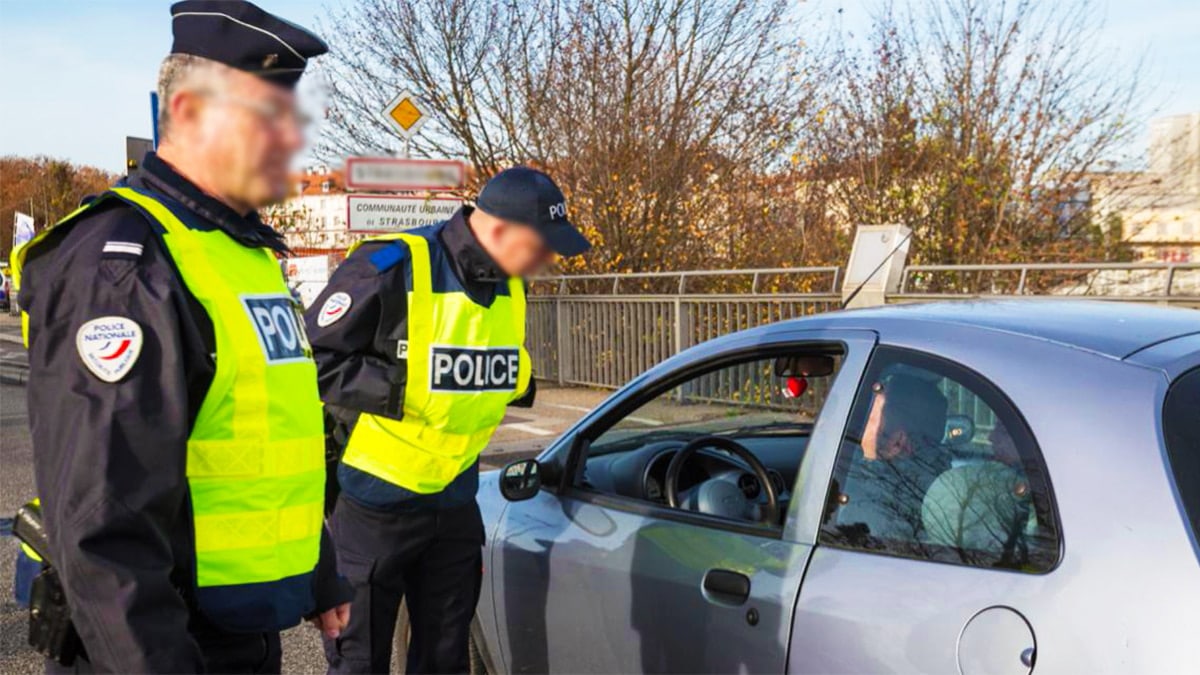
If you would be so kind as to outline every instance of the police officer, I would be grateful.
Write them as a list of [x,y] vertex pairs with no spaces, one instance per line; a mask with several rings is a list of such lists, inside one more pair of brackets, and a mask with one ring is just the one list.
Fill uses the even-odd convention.
[[277,234],[260,221],[254,210],[286,197],[288,164],[304,141],[292,90],[308,59],[328,51],[320,38],[245,1],[188,0],[171,6],[174,45],[159,74],[161,147],[146,157],[141,169],[72,214],[15,254],[30,353],[29,401],[36,480],[49,536],[50,561],[59,576],[82,648],[75,670],[113,672],[280,672],[279,631],[309,617],[331,637],[345,624],[350,588],[335,574],[333,548],[323,530],[324,469],[323,424],[311,351],[275,256],[286,250]]
[[387,673],[399,604],[406,597],[412,626],[406,673],[467,672],[468,635],[480,588],[483,527],[475,496],[478,485],[478,458],[510,405],[531,405],[533,396],[529,357],[524,347],[526,307],[524,277],[541,268],[557,254],[569,256],[585,253],[590,244],[567,220],[564,196],[545,173],[519,166],[497,174],[483,189],[474,208],[462,208],[450,220],[434,226],[370,239],[353,249],[305,317],[318,364],[325,408],[338,419],[334,435],[346,445],[338,474],[341,491],[331,522],[341,570],[355,587],[350,623],[339,638],[324,640],[331,672]]

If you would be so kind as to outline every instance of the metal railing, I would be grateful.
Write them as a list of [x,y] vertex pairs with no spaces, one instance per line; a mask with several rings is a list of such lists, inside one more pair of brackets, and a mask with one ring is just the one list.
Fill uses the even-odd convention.
[[[731,332],[768,323],[836,310],[841,304],[842,271],[836,267],[811,267],[614,274],[595,274],[539,278],[531,281],[527,340],[537,377],[562,383],[616,388],[655,364],[688,347]],[[918,302],[979,297],[1035,296],[1076,297],[1155,303],[1200,309],[1200,263],[1032,263],[984,265],[911,265],[904,270],[898,293],[888,295],[887,302]]]
[[819,267],[772,268],[662,272],[588,274],[542,277],[531,280],[535,295],[539,290],[557,295],[604,294],[613,295],[628,294],[632,291],[641,293],[682,295],[698,292],[730,292],[758,294],[764,291],[763,279],[775,280],[768,292],[779,292],[779,288],[794,290],[799,287],[808,292],[816,292],[819,287],[829,293],[838,293],[841,281],[841,268],[834,266]]
[[[1078,296],[1135,301],[1158,300],[1166,297],[1200,302],[1200,263],[1020,263],[1014,264],[940,265],[908,265],[902,275],[898,296],[1016,295]],[[920,286],[919,291],[913,288],[914,279]]]
[[683,349],[725,334],[768,323],[835,310],[840,305],[840,296],[830,293],[738,296],[728,294],[657,296],[533,296],[529,298],[526,342],[538,377],[563,383],[617,388],[636,375]]

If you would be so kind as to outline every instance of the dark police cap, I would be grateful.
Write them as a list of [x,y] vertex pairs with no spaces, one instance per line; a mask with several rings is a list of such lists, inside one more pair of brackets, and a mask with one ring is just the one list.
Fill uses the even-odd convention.
[[303,73],[308,59],[327,53],[328,47],[322,40],[310,31],[269,13],[251,3],[240,0],[185,0],[171,6],[174,41],[171,53],[193,55],[219,62],[289,88],[293,87]]
[[567,219],[564,195],[550,177],[542,172],[531,168],[518,166],[503,171],[495,175],[483,188],[476,201],[477,208],[500,219],[527,225],[538,231],[549,247],[561,256],[575,256],[590,250],[591,244]]

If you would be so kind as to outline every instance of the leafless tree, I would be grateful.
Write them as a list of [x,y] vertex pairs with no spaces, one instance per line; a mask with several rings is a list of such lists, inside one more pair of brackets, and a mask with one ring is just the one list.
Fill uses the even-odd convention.
[[801,144],[796,163],[817,210],[837,223],[901,222],[914,229],[913,250],[917,261],[946,263],[1100,259],[1122,255],[1116,234],[1088,207],[1093,179],[1105,160],[1121,152],[1141,126],[1134,114],[1141,90],[1136,73],[1121,72],[1097,51],[1095,36],[1102,15],[1090,0],[1048,3],[1031,0],[916,0],[903,6],[888,2],[878,7],[865,51],[847,39],[831,54],[829,82],[816,123]]
[[330,17],[334,48],[326,67],[333,101],[319,152],[330,162],[353,154],[387,154],[403,147],[378,112],[395,92],[407,88],[429,105],[432,121],[412,144],[415,155],[464,157],[475,171],[472,189],[500,168],[516,163],[540,165],[553,173],[570,197],[574,217],[600,246],[581,264],[593,269],[630,270],[826,264],[843,260],[853,224],[899,222],[914,228],[914,258],[926,262],[1117,259],[1127,256],[1118,220],[1093,208],[1098,184],[1111,206],[1114,181],[1097,176],[1141,126],[1139,73],[1121,71],[1099,51],[1095,34],[1102,18],[1091,0],[1049,3],[1032,0],[881,0],[866,42],[841,30],[820,38],[785,0],[352,0]]
[[631,270],[722,266],[737,262],[744,238],[771,207],[754,186],[785,166],[805,112],[810,73],[803,69],[811,50],[800,41],[786,0],[418,0],[399,2],[357,0],[333,17],[338,29],[328,73],[332,89],[332,110],[320,151],[331,160],[351,154],[393,152],[402,145],[377,114],[392,94],[406,88],[429,105],[434,121],[412,145],[415,153],[466,158],[480,180],[515,162],[548,168],[569,195],[574,217],[600,245],[586,263],[595,268]]

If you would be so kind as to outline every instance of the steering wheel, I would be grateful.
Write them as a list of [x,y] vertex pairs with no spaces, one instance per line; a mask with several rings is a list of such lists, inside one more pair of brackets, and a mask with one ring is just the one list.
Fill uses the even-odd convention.
[[766,494],[767,502],[761,513],[761,522],[768,524],[778,523],[778,495],[766,469],[758,458],[744,446],[730,438],[718,436],[705,436],[692,441],[675,453],[669,465],[664,480],[664,490],[669,506],[676,509],[680,508],[678,481],[684,465],[696,452],[703,448],[715,448],[727,451],[741,459],[750,466]]

